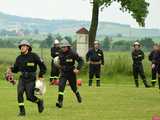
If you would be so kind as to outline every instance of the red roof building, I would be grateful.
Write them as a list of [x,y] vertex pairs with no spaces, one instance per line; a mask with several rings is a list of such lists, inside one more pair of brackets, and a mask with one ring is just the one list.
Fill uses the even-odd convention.
[[80,34],[89,34],[89,31],[85,28],[84,27],[80,29],[75,33]]

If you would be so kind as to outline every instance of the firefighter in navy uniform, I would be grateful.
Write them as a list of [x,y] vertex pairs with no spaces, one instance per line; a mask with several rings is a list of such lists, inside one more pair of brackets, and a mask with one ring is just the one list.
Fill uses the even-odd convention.
[[[153,65],[154,58],[157,53],[158,53],[158,48],[159,50],[158,45],[159,44],[155,44],[153,47],[153,49],[149,55],[148,57],[149,61],[151,61]],[[152,87],[155,87],[157,75],[157,68],[158,66],[155,62],[155,66],[156,67],[152,68],[152,80],[151,81]]]
[[89,50],[86,55],[86,60],[89,64],[89,84],[87,85],[92,86],[93,78],[95,74],[96,80],[96,86],[99,87],[100,87],[100,77],[101,65],[104,65],[104,58],[103,51],[98,47],[100,46],[98,41],[95,41],[94,44],[94,48]]
[[54,41],[54,45],[51,49],[52,62],[51,65],[51,72],[50,83],[53,84],[55,80],[57,80],[59,77],[60,71],[58,67],[54,64],[54,58],[58,56],[59,56],[59,55],[61,51],[60,44],[58,40],[57,39]]
[[153,57],[152,65],[152,69],[156,69],[156,73],[158,73],[158,85],[160,90],[160,45],[158,45],[158,49],[156,53]]
[[140,49],[141,47],[140,43],[136,42],[135,42],[133,46],[134,47],[132,53],[133,67],[133,74],[135,82],[136,87],[139,87],[138,76],[139,74],[142,79],[145,86],[145,87],[149,88],[147,87],[150,87],[148,84],[145,76],[142,62],[144,58],[144,52]]
[[[76,97],[78,102],[81,103],[82,101],[80,94],[77,88],[76,79],[76,74],[78,74],[83,64],[83,59],[76,53],[72,51],[71,46],[67,40],[63,40],[61,44],[62,52],[59,56],[59,60],[60,70],[61,71],[60,74],[59,89],[58,100],[56,104],[57,107],[60,108],[63,106],[63,101],[64,91],[66,84],[67,80],[68,81],[70,86]],[[75,60],[78,64],[76,68],[75,66]]]
[[19,107],[20,111],[19,116],[25,116],[26,112],[25,114],[24,99],[23,95],[25,91],[26,95],[27,100],[28,100],[34,103],[37,103],[39,113],[43,112],[44,109],[43,100],[38,98],[34,95],[35,85],[36,75],[37,65],[39,66],[40,70],[39,74],[38,76],[40,80],[43,80],[43,75],[44,75],[46,71],[46,67],[44,63],[39,57],[38,55],[32,52],[32,48],[29,42],[25,40],[22,40],[19,45],[19,48],[21,52],[21,54],[17,57],[15,62],[13,66],[10,68],[13,73],[15,73],[20,72],[21,74],[19,80],[18,86],[17,87],[17,91]]

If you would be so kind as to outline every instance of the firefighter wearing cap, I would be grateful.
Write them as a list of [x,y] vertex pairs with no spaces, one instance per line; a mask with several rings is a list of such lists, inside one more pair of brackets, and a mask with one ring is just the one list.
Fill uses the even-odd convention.
[[[59,60],[61,75],[60,74],[59,89],[58,100],[56,104],[57,107],[60,108],[63,106],[63,101],[64,91],[66,84],[67,80],[68,81],[70,86],[76,97],[78,102],[81,103],[82,101],[80,94],[77,88],[76,79],[76,74],[78,74],[83,64],[83,59],[76,53],[72,51],[71,46],[67,40],[63,40],[61,44],[62,51],[59,56]],[[75,62],[79,63],[77,64],[79,65],[75,66]]]
[[58,55],[59,57],[59,55],[61,51],[60,44],[58,40],[57,39],[54,41],[54,45],[51,49],[52,62],[51,63],[51,73],[50,82],[52,85],[55,81],[56,80],[59,78],[60,71],[58,67],[54,64],[54,60]]
[[15,62],[13,66],[10,68],[13,73],[17,73],[20,72],[21,74],[19,80],[19,82],[17,88],[18,102],[20,111],[19,116],[25,116],[26,112],[25,111],[24,102],[24,98],[23,96],[25,91],[27,100],[28,100],[34,103],[37,103],[39,113],[43,112],[44,107],[43,104],[43,100],[38,98],[34,95],[35,83],[36,77],[37,65],[39,66],[40,70],[39,75],[38,75],[40,80],[42,80],[44,75],[46,71],[46,67],[44,63],[37,54],[36,54],[32,52],[32,48],[29,42],[25,40],[24,40],[20,42],[19,47],[21,54],[17,57]]
[[145,76],[142,62],[144,58],[144,52],[140,49],[141,47],[140,43],[136,42],[135,42],[133,46],[132,56],[133,64],[133,74],[135,82],[136,87],[139,87],[138,76],[139,74],[142,79],[145,86],[146,87],[150,87],[148,84]]
[[100,77],[101,65],[104,65],[104,57],[103,52],[99,47],[99,43],[100,42],[96,41],[94,43],[94,48],[89,50],[86,55],[86,61],[89,62],[89,84],[87,85],[92,86],[92,83],[94,75],[95,75],[96,79],[97,79],[96,82],[96,86],[99,87],[100,85]]
[[[158,44],[155,44],[153,47],[153,49],[150,53],[148,57],[149,61],[151,61],[152,64],[154,64],[154,58],[158,53],[159,48]],[[155,67],[151,69],[153,70],[151,70],[152,72],[152,80],[151,81],[152,87],[155,87],[157,75],[157,70],[158,64],[155,63]]]

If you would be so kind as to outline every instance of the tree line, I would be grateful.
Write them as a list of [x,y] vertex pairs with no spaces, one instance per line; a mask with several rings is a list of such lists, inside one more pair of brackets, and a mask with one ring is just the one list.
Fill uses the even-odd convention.
[[112,38],[108,37],[107,35],[102,42],[102,47],[104,50],[111,51],[127,51],[131,50],[133,43],[136,41],[140,43],[141,43],[142,47],[145,51],[150,51],[155,43],[152,39],[153,38],[148,38],[148,37],[140,39],[141,40],[127,41],[125,40],[113,41]]
[[14,44],[15,43],[9,40],[1,40],[0,38],[0,48],[15,48],[17,46]]
[[[123,40],[123,37],[122,40],[120,40],[116,41],[111,38],[113,37],[110,37],[106,36],[105,38],[101,40],[101,48],[106,51],[129,51],[131,48],[134,41],[131,41]],[[56,35],[51,34],[47,34],[49,35],[42,41],[29,39],[26,40],[29,40],[33,45],[36,44],[36,47],[43,48],[51,48],[53,45],[54,40],[57,39],[60,41],[64,39],[68,40],[71,45],[72,45],[75,50],[76,48],[76,39],[75,41],[72,37],[68,36],[64,36],[63,38],[60,34],[54,34]],[[0,48],[13,48],[17,47],[17,46],[20,41],[19,39],[17,42],[17,39],[6,39],[4,40],[0,39]],[[151,39],[153,38],[143,38],[139,40],[134,40],[140,42],[142,45],[144,50],[146,51],[150,51],[152,48],[152,46],[156,43]]]

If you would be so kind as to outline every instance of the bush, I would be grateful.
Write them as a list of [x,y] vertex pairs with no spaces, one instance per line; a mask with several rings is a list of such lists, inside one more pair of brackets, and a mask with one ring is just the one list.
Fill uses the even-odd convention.
[[16,46],[14,43],[14,42],[7,40],[0,40],[0,48],[15,48]]
[[140,42],[142,45],[142,47],[143,45],[147,52],[148,51],[152,50],[153,45],[155,44],[153,40],[151,39],[153,38],[143,38],[143,40],[142,38]]
[[131,42],[130,41],[126,41],[122,40],[120,41],[114,42],[112,46],[112,50],[115,51],[129,51],[131,46]]

